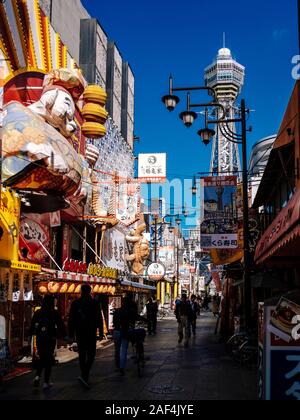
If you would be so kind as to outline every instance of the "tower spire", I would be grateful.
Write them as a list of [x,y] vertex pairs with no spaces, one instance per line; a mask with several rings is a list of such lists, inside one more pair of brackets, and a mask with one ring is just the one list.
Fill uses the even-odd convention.
[[223,32],[223,48],[226,48],[226,34],[227,33]]

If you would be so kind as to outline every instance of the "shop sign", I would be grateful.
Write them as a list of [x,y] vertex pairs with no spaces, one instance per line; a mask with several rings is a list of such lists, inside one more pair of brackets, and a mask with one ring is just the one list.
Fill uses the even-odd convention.
[[115,281],[118,277],[118,270],[106,267],[104,267],[99,264],[94,264],[90,263],[88,267],[88,275],[93,276],[106,278],[115,279]]
[[105,264],[110,267],[121,271],[125,271],[125,235],[117,229],[111,229],[105,232],[103,247],[102,259]]
[[156,281],[160,281],[164,279],[166,273],[166,269],[164,265],[162,263],[158,263],[156,262],[151,264],[150,264],[147,270],[147,274],[150,280]]
[[238,242],[238,224],[236,204],[237,186],[237,177],[233,176],[225,177],[209,177],[203,178],[202,182],[204,186],[204,214],[203,221],[201,225],[201,247],[204,249],[237,249],[239,245]]
[[272,332],[277,334],[277,336],[281,338],[285,341],[289,343],[293,340],[295,341],[300,340],[300,306],[290,301],[285,298],[282,298],[279,303],[276,309],[273,313],[271,319],[271,326]]
[[[29,214],[26,218],[22,219],[20,229],[20,243],[19,245],[21,257],[24,261],[26,261],[45,266],[49,266],[49,257],[45,249],[50,250],[50,230],[48,225],[49,223],[49,214],[45,215],[33,215]],[[44,248],[40,245],[42,244]]]
[[139,154],[138,159],[138,177],[141,182],[150,183],[160,183],[166,180],[167,174],[166,172],[167,156],[164,152],[160,154]]
[[40,272],[41,270],[41,266],[36,264],[33,264],[21,261],[14,261],[0,260],[0,267],[13,269],[25,271]]
[[129,226],[133,224],[139,219],[140,213],[140,184],[131,180],[117,183],[116,204],[116,219],[126,226]]
[[64,262],[63,267],[63,271],[69,272],[82,274],[86,274],[87,272],[87,268],[88,268],[87,264],[79,261],[70,259],[66,259]]
[[15,193],[8,190],[1,189],[0,212],[0,258],[3,259],[10,260],[18,258],[19,244],[20,199],[18,197]]
[[[290,302],[286,299],[282,299],[279,303],[277,307],[271,306],[265,306],[264,310],[264,314],[261,318],[264,323],[263,332],[264,330],[264,340],[260,339],[260,348],[263,349],[263,353],[260,357],[261,368],[260,381],[260,394],[261,398],[272,401],[295,400],[300,400],[300,383],[299,379],[300,371],[300,338],[296,340],[296,336],[288,342],[286,336],[292,333],[292,320],[297,314],[292,314],[296,309],[294,303]],[[298,326],[294,325],[299,332],[300,325],[298,321]],[[276,324],[274,328],[274,319]]]

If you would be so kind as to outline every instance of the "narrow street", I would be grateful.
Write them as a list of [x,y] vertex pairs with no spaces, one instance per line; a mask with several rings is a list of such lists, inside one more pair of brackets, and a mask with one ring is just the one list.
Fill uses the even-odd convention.
[[55,387],[45,394],[41,389],[36,390],[31,385],[34,377],[33,373],[15,379],[6,383],[4,391],[0,395],[0,400],[147,400],[257,400],[256,394],[257,374],[256,370],[243,367],[233,361],[226,353],[224,344],[218,344],[218,337],[214,335],[215,320],[210,313],[204,313],[198,321],[197,337],[191,340],[190,347],[186,349],[177,343],[177,324],[175,319],[160,320],[158,327],[158,334],[146,338],[145,347],[146,357],[150,358],[146,365],[143,378],[138,378],[136,367],[129,352],[126,376],[122,378],[114,366],[112,345],[98,352],[91,379],[91,390],[87,391],[82,389],[76,380],[79,373],[79,369],[76,361],[60,365],[54,369],[54,377]]

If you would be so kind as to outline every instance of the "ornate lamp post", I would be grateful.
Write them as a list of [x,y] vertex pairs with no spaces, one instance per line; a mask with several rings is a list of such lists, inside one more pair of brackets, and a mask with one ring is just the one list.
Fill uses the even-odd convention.
[[[251,306],[252,296],[250,277],[249,240],[249,214],[248,191],[247,145],[247,129],[246,117],[249,112],[246,108],[245,100],[241,100],[241,108],[238,118],[230,119],[226,118],[227,112],[223,105],[216,101],[216,92],[211,87],[206,87],[174,88],[172,75],[169,82],[169,95],[164,96],[162,99],[169,111],[174,111],[177,105],[180,101],[178,97],[172,94],[176,91],[183,91],[187,92],[187,111],[179,115],[187,127],[191,127],[196,118],[192,110],[194,108],[205,108],[205,128],[198,131],[198,135],[201,137],[203,144],[208,145],[215,134],[215,131],[209,128],[210,124],[218,125],[223,136],[229,141],[242,146],[243,182],[243,216],[244,238],[244,261],[243,272],[244,288],[243,293],[244,325],[245,329],[249,328],[251,321]],[[207,90],[209,94],[213,97],[213,101],[205,104],[191,104],[189,92],[193,90]],[[220,108],[224,112],[220,119],[214,120],[209,119],[208,108]],[[229,125],[231,123],[241,123],[241,135],[232,131]],[[194,182],[193,192],[196,193],[196,183]],[[225,173],[220,175],[226,175]],[[217,111],[215,114],[218,115]]]

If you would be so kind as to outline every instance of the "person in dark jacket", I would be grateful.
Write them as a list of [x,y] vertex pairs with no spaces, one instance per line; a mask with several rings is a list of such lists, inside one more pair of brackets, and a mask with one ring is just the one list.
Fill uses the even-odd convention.
[[175,314],[178,324],[178,337],[179,335],[178,343],[180,344],[183,340],[184,338],[184,343],[185,347],[188,347],[190,337],[191,333],[190,332],[190,328],[193,317],[192,309],[190,301],[187,299],[187,295],[183,293],[181,301],[176,305]]
[[57,338],[62,337],[66,337],[66,329],[62,319],[59,313],[55,308],[55,304],[54,297],[50,295],[46,295],[44,298],[40,309],[34,313],[31,324],[30,333],[30,343],[31,341],[31,337],[35,336],[38,354],[39,357],[38,366],[34,382],[34,386],[38,388],[43,370],[45,370],[44,375],[44,382],[43,389],[47,390],[53,385],[50,381],[54,359],[54,355]]
[[146,306],[146,310],[148,323],[148,331],[149,335],[154,334],[156,334],[157,323],[157,319],[158,307],[157,303],[153,301],[154,300],[150,297]]
[[192,315],[191,324],[192,330],[194,337],[196,334],[196,328],[197,318],[200,311],[200,309],[197,302],[196,297],[197,296],[193,295],[191,297],[191,303]]
[[139,342],[139,343],[143,349],[142,344],[146,335],[146,331],[143,329],[135,329],[136,322],[140,320],[147,323],[147,319],[139,315],[137,306],[133,299],[133,297],[130,293],[123,301],[121,307],[115,311],[113,318],[115,353],[115,360],[116,366],[120,371],[121,375],[124,375],[125,371],[129,342]]
[[87,285],[83,285],[81,289],[81,298],[72,303],[69,316],[69,337],[76,340],[78,347],[81,376],[77,377],[79,381],[85,388],[89,389],[89,379],[90,371],[94,362],[96,354],[97,332],[99,328],[99,336],[103,337],[103,323],[100,305],[91,295],[91,287]]

